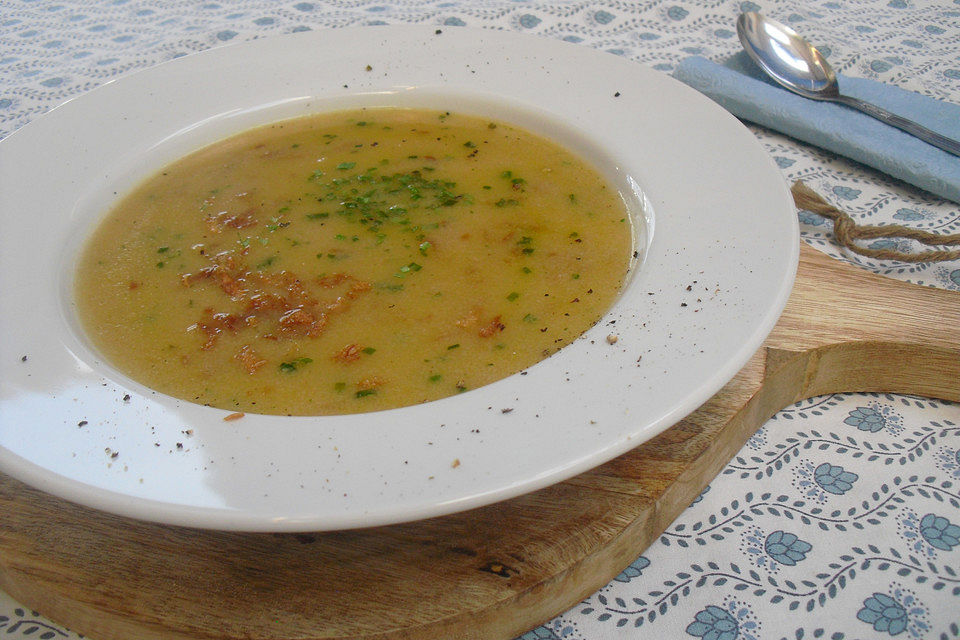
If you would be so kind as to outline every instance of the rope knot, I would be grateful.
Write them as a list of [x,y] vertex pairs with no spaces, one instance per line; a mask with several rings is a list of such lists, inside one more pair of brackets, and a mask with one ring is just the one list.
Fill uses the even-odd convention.
[[872,258],[905,262],[930,262],[955,260],[960,258],[960,250],[929,250],[916,253],[909,253],[892,249],[880,249],[860,246],[855,241],[882,238],[904,238],[916,241],[929,246],[945,246],[960,245],[960,234],[936,234],[899,225],[859,225],[846,213],[828,203],[818,194],[799,180],[790,188],[797,208],[830,218],[834,223],[834,237],[840,245],[852,251]]

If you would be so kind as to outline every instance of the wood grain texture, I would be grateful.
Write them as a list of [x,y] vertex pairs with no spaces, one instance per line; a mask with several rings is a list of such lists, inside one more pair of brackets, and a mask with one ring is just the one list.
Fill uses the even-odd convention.
[[101,513],[54,498],[0,474],[0,586],[22,603],[95,640],[184,640],[188,639],[311,640],[342,638],[397,639],[456,638],[509,639],[560,613],[599,588],[642,553],[715,476],[755,430],[781,408],[806,397],[832,392],[873,390],[960,399],[960,294],[892,281],[840,263],[804,245],[796,286],[782,318],[764,345],[731,382],[693,414],[653,440],[590,472],[530,495],[464,513],[405,525],[324,534],[257,534],[205,531],[144,523]]

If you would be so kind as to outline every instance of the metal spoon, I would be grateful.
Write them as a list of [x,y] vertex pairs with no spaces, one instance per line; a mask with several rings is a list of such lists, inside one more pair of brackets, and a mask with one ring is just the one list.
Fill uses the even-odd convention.
[[914,122],[859,99],[840,94],[835,73],[819,51],[789,27],[754,12],[740,14],[737,24],[738,35],[746,52],[771,78],[784,87],[802,96],[812,99],[837,102],[859,110],[890,125],[898,128],[953,155],[960,156],[960,142],[946,137]]

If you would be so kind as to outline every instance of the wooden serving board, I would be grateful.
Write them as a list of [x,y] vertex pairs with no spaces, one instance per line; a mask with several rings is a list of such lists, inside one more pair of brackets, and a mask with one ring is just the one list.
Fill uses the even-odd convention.
[[557,615],[601,587],[646,549],[768,418],[782,408],[806,397],[841,391],[899,392],[960,401],[960,294],[892,281],[841,263],[803,245],[797,283],[782,318],[761,349],[729,384],[696,412],[652,441],[588,473],[535,493],[473,511],[415,523],[364,530],[317,534],[255,534],[206,531],[144,523],[101,513],[54,498],[0,474],[0,586],[20,602],[95,640],[249,639],[254,640],[360,638],[473,638],[508,640]]

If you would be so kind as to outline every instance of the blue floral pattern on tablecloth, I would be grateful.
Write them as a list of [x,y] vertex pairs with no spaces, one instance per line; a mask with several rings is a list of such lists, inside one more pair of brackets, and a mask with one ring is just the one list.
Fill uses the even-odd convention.
[[[752,437],[741,451],[657,541],[604,588],[542,626],[522,634],[522,640],[599,640],[609,638],[701,638],[709,640],[752,640],[824,638],[960,638],[960,407],[938,400],[878,394],[837,394],[809,399],[781,411]],[[944,100],[960,102],[960,1],[878,0],[852,3],[835,0],[647,0],[539,1],[507,0],[165,0],[162,4],[145,0],[0,0],[0,138],[60,103],[115,78],[184,55],[233,42],[327,27],[409,23],[506,29],[560,39],[607,51],[668,73],[687,55],[720,60],[740,49],[733,24],[740,11],[758,10],[788,23],[819,44],[840,73],[883,81]],[[749,124],[789,182],[800,179],[864,223],[908,225],[940,233],[960,233],[960,208],[834,155]],[[836,247],[830,222],[808,211],[798,212],[803,240],[835,257],[894,278],[960,291],[960,261],[918,264],[870,260]],[[0,593],[0,639],[79,638]],[[876,246],[914,249],[909,242],[878,240]]]

